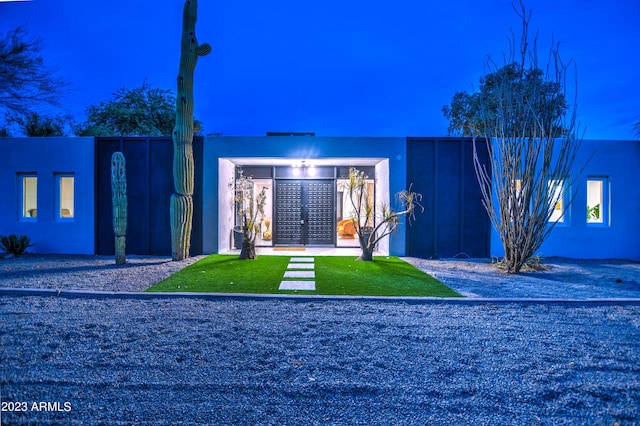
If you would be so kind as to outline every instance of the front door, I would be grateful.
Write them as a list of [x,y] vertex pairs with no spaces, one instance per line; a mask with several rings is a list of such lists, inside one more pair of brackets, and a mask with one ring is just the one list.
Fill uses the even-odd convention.
[[275,197],[275,210],[274,241],[275,245],[305,245],[309,244],[316,245],[334,244],[335,236],[335,184],[333,180],[276,180]]

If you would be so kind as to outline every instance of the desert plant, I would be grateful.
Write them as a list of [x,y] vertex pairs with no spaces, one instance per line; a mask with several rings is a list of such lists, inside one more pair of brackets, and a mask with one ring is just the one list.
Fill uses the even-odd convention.
[[[521,1],[519,10],[514,8],[522,20],[522,36],[519,44],[515,39],[510,40],[512,48],[507,63],[519,62],[519,66],[508,79],[497,73],[498,67],[493,61],[489,60],[486,67],[493,72],[493,96],[497,99],[493,104],[480,104],[480,116],[490,161],[490,166],[481,163],[474,144],[474,165],[483,195],[483,202],[492,223],[498,234],[504,249],[503,268],[509,273],[518,273],[530,260],[551,232],[558,220],[562,220],[564,213],[574,197],[564,192],[574,187],[577,176],[570,179],[573,164],[580,145],[576,115],[576,101],[571,105],[566,104],[568,63],[561,61],[557,45],[551,48],[548,64],[542,78],[531,82],[528,77],[532,70],[539,70],[537,58],[536,40],[533,41],[533,48],[529,48],[528,29],[530,17]],[[559,114],[549,112],[550,105],[563,105]],[[519,52],[514,52],[513,46],[520,46]],[[559,209],[561,214],[553,216]],[[546,90],[550,85],[554,90]]]
[[21,255],[30,247],[34,245],[34,244],[30,242],[30,238],[25,235],[20,235],[13,234],[6,236],[0,236],[0,246],[4,252],[10,255],[17,257]]
[[267,187],[262,187],[256,195],[255,188],[252,178],[244,175],[242,169],[238,169],[238,177],[229,184],[233,189],[234,198],[233,199],[240,217],[243,236],[240,259],[254,259],[257,257],[255,249],[255,240],[261,231],[262,225],[262,220],[258,221],[258,218],[263,218]]
[[170,206],[172,249],[172,260],[181,260],[189,257],[192,226],[193,208],[194,170],[193,144],[194,124],[193,112],[194,104],[193,90],[194,72],[198,56],[204,56],[211,52],[210,44],[204,43],[199,46],[195,33],[195,27],[197,16],[197,0],[185,0],[183,12],[183,28],[181,40],[181,51],[177,85],[176,112],[176,123],[172,134],[174,145],[173,170],[175,193],[171,195]]
[[419,207],[424,212],[424,208],[420,203],[422,195],[411,190],[411,186],[406,190],[398,192],[395,197],[404,210],[396,211],[386,204],[379,205],[379,214],[376,221],[373,205],[371,201],[372,194],[368,193],[367,186],[368,176],[362,171],[352,167],[349,172],[349,179],[344,189],[348,192],[353,210],[352,220],[358,236],[360,246],[363,251],[358,260],[373,261],[373,253],[379,241],[396,231],[401,217],[407,215],[409,222],[415,218],[415,208]]
[[117,266],[126,263],[126,239],[127,217],[127,193],[126,170],[126,163],[124,155],[120,152],[114,152],[111,159],[111,179],[112,195],[113,217],[113,229],[115,237],[115,262]]

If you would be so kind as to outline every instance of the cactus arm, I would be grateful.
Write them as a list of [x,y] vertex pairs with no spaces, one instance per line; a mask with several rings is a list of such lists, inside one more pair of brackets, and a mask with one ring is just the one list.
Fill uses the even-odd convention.
[[208,55],[211,51],[212,50],[211,46],[207,43],[202,43],[204,44],[200,45],[196,48],[196,52],[197,56],[204,56]]

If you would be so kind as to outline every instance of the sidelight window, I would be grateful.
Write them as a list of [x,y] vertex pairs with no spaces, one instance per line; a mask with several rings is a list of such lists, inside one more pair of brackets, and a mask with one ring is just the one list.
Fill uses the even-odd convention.
[[[354,221],[358,222],[358,211],[360,211],[360,221],[361,226],[374,227],[375,204],[374,179],[367,179],[364,192],[354,191],[353,194],[349,191],[349,179],[338,179],[337,182],[336,216],[337,246],[357,246],[358,244],[356,227]],[[359,203],[363,204],[358,208]],[[369,212],[368,218],[367,211]]]

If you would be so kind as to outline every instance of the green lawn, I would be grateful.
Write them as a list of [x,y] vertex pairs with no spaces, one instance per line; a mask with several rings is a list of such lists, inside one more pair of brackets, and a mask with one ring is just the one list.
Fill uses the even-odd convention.
[[283,291],[277,290],[291,260],[291,256],[260,256],[254,260],[238,260],[238,255],[211,255],[187,267],[146,290],[153,292],[205,292],[228,293],[282,294],[354,295],[359,296],[407,296],[460,297],[462,296],[434,278],[396,257],[376,257],[374,262],[356,261],[354,256],[322,256],[314,257],[316,291]]

